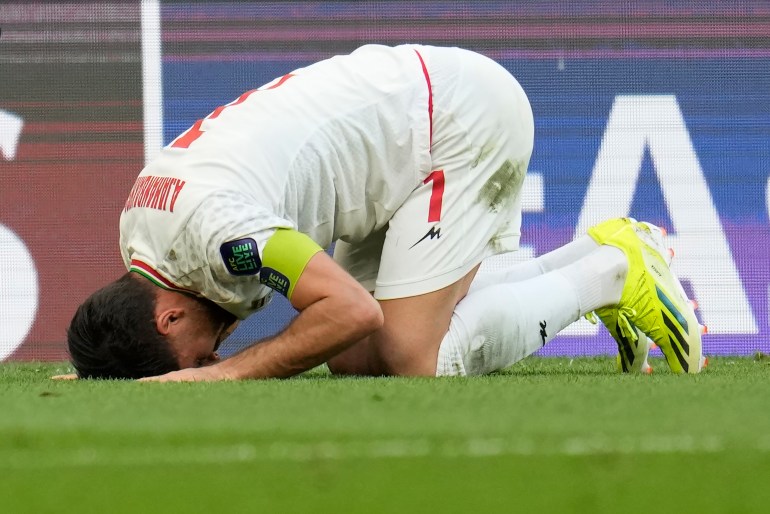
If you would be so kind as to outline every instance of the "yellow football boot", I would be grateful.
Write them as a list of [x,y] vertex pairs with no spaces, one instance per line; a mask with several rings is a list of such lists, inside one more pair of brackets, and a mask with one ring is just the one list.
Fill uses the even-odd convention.
[[663,243],[663,231],[654,225],[636,221],[631,218],[621,218],[607,221],[590,228],[588,233],[597,243],[614,246],[624,252],[629,262],[628,272],[619,304],[615,306],[602,308],[595,311],[617,343],[619,350],[619,366],[622,371],[648,372],[647,356],[651,341],[660,347],[672,371],[679,373],[697,373],[705,366],[706,360],[702,355],[701,327],[679,281],[669,268],[670,255]]

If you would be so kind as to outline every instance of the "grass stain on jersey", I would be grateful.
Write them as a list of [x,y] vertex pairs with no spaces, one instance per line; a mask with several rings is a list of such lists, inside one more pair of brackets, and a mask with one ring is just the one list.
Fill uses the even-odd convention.
[[491,212],[498,212],[512,199],[520,192],[526,170],[525,164],[520,161],[513,162],[508,158],[500,167],[487,181],[482,187],[477,198],[477,202],[487,204]]

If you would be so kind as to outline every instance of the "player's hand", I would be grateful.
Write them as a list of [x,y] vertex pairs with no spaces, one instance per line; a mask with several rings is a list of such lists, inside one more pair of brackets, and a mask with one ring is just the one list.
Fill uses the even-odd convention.
[[198,368],[188,368],[172,372],[162,375],[150,377],[146,377],[138,380],[144,382],[194,382],[231,380],[231,378],[224,373],[216,366],[207,366]]

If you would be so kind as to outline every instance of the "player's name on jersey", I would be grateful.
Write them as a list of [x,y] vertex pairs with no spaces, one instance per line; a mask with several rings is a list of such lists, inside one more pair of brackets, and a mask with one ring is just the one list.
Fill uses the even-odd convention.
[[148,208],[171,212],[173,212],[176,201],[186,182],[180,179],[171,177],[140,176],[134,184],[124,207],[124,212],[134,208]]

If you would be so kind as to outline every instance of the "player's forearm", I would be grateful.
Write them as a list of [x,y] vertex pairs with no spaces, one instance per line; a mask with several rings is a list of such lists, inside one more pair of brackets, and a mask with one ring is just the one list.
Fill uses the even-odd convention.
[[322,364],[332,357],[381,327],[382,315],[377,302],[370,298],[353,301],[341,301],[331,298],[326,298],[304,309],[283,332],[272,338],[254,345],[217,365],[230,379],[267,378],[271,377],[280,378],[292,376]]

